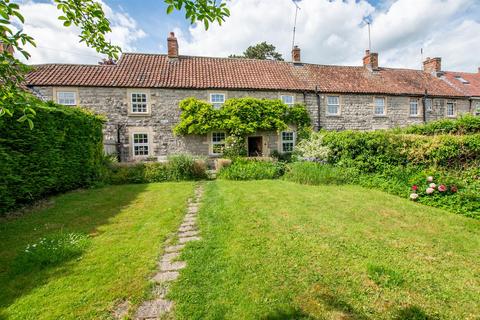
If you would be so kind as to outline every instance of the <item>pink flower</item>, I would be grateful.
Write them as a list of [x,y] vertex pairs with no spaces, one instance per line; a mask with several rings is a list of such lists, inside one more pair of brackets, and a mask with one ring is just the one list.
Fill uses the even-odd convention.
[[418,190],[418,186],[416,185],[414,185],[410,188],[414,191],[417,191]]
[[419,195],[415,193],[411,193],[413,194],[410,194],[410,199],[414,201],[418,198]]
[[436,188],[436,184],[434,183],[430,183],[429,186],[429,188],[435,189]]
[[436,189],[430,187],[426,189],[426,193],[428,194],[432,194],[435,190]]
[[440,192],[444,192],[448,189],[447,188],[444,184],[442,184],[438,187],[438,191]]
[[457,186],[453,185],[450,187],[450,191],[453,193],[456,193],[458,190]]
[[433,176],[428,176],[427,178],[427,182],[433,182],[434,179]]

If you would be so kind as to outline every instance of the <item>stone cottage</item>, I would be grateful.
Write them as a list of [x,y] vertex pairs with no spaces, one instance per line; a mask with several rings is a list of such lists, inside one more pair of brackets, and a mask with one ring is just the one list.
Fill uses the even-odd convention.
[[[168,54],[151,54],[125,53],[116,64],[88,65],[56,64],[39,65],[28,75],[27,82],[33,92],[44,99],[67,105],[80,105],[107,116],[108,120],[104,130],[105,142],[108,151],[120,150],[122,161],[132,161],[147,158],[163,158],[170,154],[186,152],[197,155],[218,156],[225,139],[225,132],[213,132],[204,136],[174,136],[173,130],[180,117],[179,101],[189,97],[194,97],[205,100],[220,108],[226,99],[234,97],[251,97],[273,99],[280,99],[288,105],[299,103],[304,104],[310,113],[314,129],[341,130],[349,129],[360,130],[383,129],[430,121],[471,111],[469,97],[462,91],[429,72],[431,61],[426,62],[426,71],[379,67],[377,53],[366,52],[362,66],[340,66],[309,64],[301,61],[299,47],[292,49],[292,62],[244,59],[203,57],[180,55],[177,40],[172,32],[168,38]],[[293,129],[282,132],[259,132],[247,138],[248,150],[251,155],[269,155],[272,151],[289,152],[295,144],[296,135]]]

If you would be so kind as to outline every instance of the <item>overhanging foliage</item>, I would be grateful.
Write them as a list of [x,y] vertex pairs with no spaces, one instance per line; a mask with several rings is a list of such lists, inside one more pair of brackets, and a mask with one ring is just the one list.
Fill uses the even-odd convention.
[[221,109],[216,109],[209,103],[193,98],[184,99],[180,104],[180,108],[182,111],[180,123],[174,129],[175,133],[180,135],[199,134],[206,134],[213,131],[224,131],[229,134],[241,137],[260,131],[280,131],[286,129],[290,125],[295,125],[299,129],[303,129],[309,127],[311,122],[307,109],[302,104],[296,104],[290,107],[286,105],[279,100],[273,100],[250,98],[235,98],[227,100]]

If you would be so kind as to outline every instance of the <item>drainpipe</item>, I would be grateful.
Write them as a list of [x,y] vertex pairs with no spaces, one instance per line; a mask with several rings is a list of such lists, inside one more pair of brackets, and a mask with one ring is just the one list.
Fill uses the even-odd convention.
[[317,132],[320,131],[321,127],[320,121],[321,109],[321,105],[320,94],[318,90],[318,86],[316,86],[315,89],[316,98],[317,102]]
[[[426,123],[427,121],[426,101],[428,96],[428,93],[426,89],[425,88],[425,93],[423,99],[422,98],[423,110],[423,122]],[[433,101],[432,102],[433,104]]]
[[474,114],[473,105],[473,100],[470,96],[469,101],[469,110],[471,114]]
[[121,129],[125,126],[119,123],[117,125],[117,137],[116,146],[117,156],[118,162],[121,162]]

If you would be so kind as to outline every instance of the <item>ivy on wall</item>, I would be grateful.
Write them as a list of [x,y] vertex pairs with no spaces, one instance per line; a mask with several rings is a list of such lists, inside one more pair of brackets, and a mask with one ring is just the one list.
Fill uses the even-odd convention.
[[260,131],[279,131],[287,129],[289,125],[295,125],[300,132],[310,127],[311,120],[307,110],[304,105],[296,104],[292,106],[288,106],[279,100],[249,98],[238,98],[228,99],[220,109],[216,109],[209,103],[193,98],[188,98],[180,102],[180,108],[182,111],[180,123],[174,129],[174,133],[179,135],[200,134],[206,134],[213,131],[224,131],[230,135],[241,137]]

